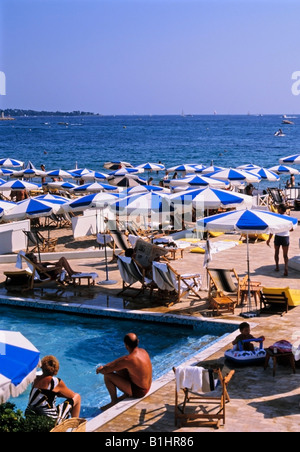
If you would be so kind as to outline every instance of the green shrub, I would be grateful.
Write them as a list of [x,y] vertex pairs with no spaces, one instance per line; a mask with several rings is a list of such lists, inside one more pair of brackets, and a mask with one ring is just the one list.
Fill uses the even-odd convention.
[[55,424],[55,420],[44,416],[33,415],[24,417],[24,416],[21,410],[15,409],[15,405],[9,402],[0,405],[0,433],[5,432],[49,432],[53,428]]

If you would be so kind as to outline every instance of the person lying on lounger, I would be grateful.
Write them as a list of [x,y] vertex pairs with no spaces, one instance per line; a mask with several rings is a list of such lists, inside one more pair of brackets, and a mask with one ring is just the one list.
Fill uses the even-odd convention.
[[[124,338],[124,343],[129,354],[119,358],[103,366],[99,366],[96,370],[97,375],[100,373],[104,375],[104,381],[112,402],[102,407],[102,410],[108,409],[126,397],[143,398],[148,392],[152,382],[152,366],[150,358],[146,350],[138,347],[139,340],[135,333],[127,333]],[[117,396],[117,389],[121,390],[125,394],[119,398]]]
[[46,273],[52,277],[56,277],[60,275],[61,275],[63,268],[67,273],[70,278],[71,277],[76,273],[71,267],[69,263],[65,257],[61,257],[58,261],[53,263],[49,262],[38,262],[37,258],[34,253],[28,253],[24,256],[28,259],[34,264],[37,269],[37,271],[42,274],[40,275],[41,277],[43,273]]

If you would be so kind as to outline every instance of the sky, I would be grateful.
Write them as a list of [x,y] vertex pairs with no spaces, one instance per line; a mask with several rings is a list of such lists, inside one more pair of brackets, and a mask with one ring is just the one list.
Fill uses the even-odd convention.
[[295,85],[300,75],[300,25],[300,0],[67,0],[0,0],[0,71],[5,74],[6,94],[0,96],[0,108],[16,108],[55,111],[69,111],[78,110],[104,114],[195,114],[277,114],[300,113],[300,85]]

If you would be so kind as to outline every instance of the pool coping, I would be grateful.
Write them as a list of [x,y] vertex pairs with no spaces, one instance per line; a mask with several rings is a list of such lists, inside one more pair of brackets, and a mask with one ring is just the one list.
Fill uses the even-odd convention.
[[[137,320],[153,321],[157,322],[196,326],[197,323],[201,324],[202,322],[218,324],[236,325],[237,329],[233,332],[225,333],[210,346],[203,349],[194,355],[188,358],[182,365],[194,365],[204,360],[232,342],[239,333],[238,327],[241,321],[234,320],[196,317],[196,316],[174,314],[118,308],[111,308],[100,306],[90,305],[86,303],[69,303],[64,301],[40,300],[29,298],[24,299],[17,297],[0,295],[0,305],[6,305],[40,309],[81,315],[100,316]],[[146,398],[170,382],[174,379],[174,372],[171,370],[152,382],[150,390],[145,397],[138,399],[129,398],[119,402],[119,403],[87,421],[86,431],[90,432],[94,431]],[[257,325],[251,322],[251,328]]]

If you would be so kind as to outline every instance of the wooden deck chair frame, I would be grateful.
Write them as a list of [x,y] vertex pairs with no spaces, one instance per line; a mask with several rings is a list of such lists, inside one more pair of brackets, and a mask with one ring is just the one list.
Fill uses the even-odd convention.
[[[118,264],[122,278],[122,290],[118,294],[118,295],[122,294],[129,289],[138,291],[134,298],[138,296],[140,293],[144,293],[145,289],[148,288],[150,289],[150,297],[152,294],[154,286],[155,288],[155,283],[151,280],[146,278],[145,273],[145,269],[133,258],[122,256],[117,256]],[[141,284],[141,287],[131,287],[137,282]],[[120,266],[123,266],[123,272],[121,273]],[[121,274],[125,275],[126,280]]]
[[[153,262],[153,276],[157,270],[162,279],[170,289],[169,292],[176,291],[176,297],[175,302],[180,302],[182,298],[190,292],[192,292],[197,298],[202,299],[198,292],[199,278],[201,278],[201,274],[180,274],[167,262],[164,263],[168,270],[168,272],[164,272],[159,269],[159,263]],[[153,278],[158,287],[157,281]]]
[[113,239],[113,260],[116,260],[117,256],[115,252],[116,249],[121,249],[123,253],[124,252],[128,249],[131,248],[128,244],[127,236],[125,234],[118,230],[111,230],[107,233],[109,233]]
[[[43,236],[39,231],[27,231],[23,230],[23,233],[26,235],[27,239],[27,244],[26,253],[27,251],[28,253],[30,245],[34,247],[29,251],[33,252],[37,251],[38,253],[43,252],[54,252],[57,242],[58,238],[50,238],[48,239]],[[39,261],[40,259],[40,254],[39,256]]]
[[[227,388],[230,381],[235,372],[234,369],[224,376],[219,368],[213,370],[214,374],[218,377],[222,389],[220,396],[209,396],[205,394],[195,393],[186,388],[181,389],[178,393],[176,381],[175,382],[175,427],[180,420],[181,425],[191,423],[198,423],[203,426],[214,426],[219,429],[221,421],[224,426],[226,418],[226,404],[230,402],[230,399]],[[179,392],[183,392],[183,399],[181,402],[180,399]],[[173,370],[176,377],[176,368],[173,366]],[[201,410],[196,411],[197,407]]]
[[[239,303],[240,297],[240,287],[247,282],[247,274],[244,278],[240,278],[234,268],[229,269],[211,268],[206,268],[209,276],[209,289],[208,294],[209,300],[213,295],[213,291],[216,291],[217,295],[221,297],[227,295],[232,296],[236,295],[237,299],[237,303]],[[226,272],[225,278],[230,275],[231,281],[229,281],[228,288],[235,286],[235,289],[231,291],[229,290],[225,290],[224,286],[221,279],[214,273],[216,273]],[[233,273],[237,282],[237,286],[234,282],[231,276],[231,273]]]
[[[10,286],[8,283],[9,279],[13,280],[14,279],[18,279],[19,277],[23,278],[23,276],[29,276],[25,279],[24,277],[24,282],[22,285],[22,291],[31,290],[35,288],[40,288],[44,285],[48,284],[50,281],[54,281],[59,287],[64,287],[63,283],[59,281],[59,279],[54,280],[50,273],[45,270],[42,274],[44,278],[41,280],[41,274],[40,270],[38,270],[36,265],[32,262],[24,255],[22,253],[21,258],[28,264],[28,269],[9,271],[3,272],[6,277],[6,281],[5,283],[6,287],[13,286],[13,282]],[[54,266],[51,270],[55,270]]]

